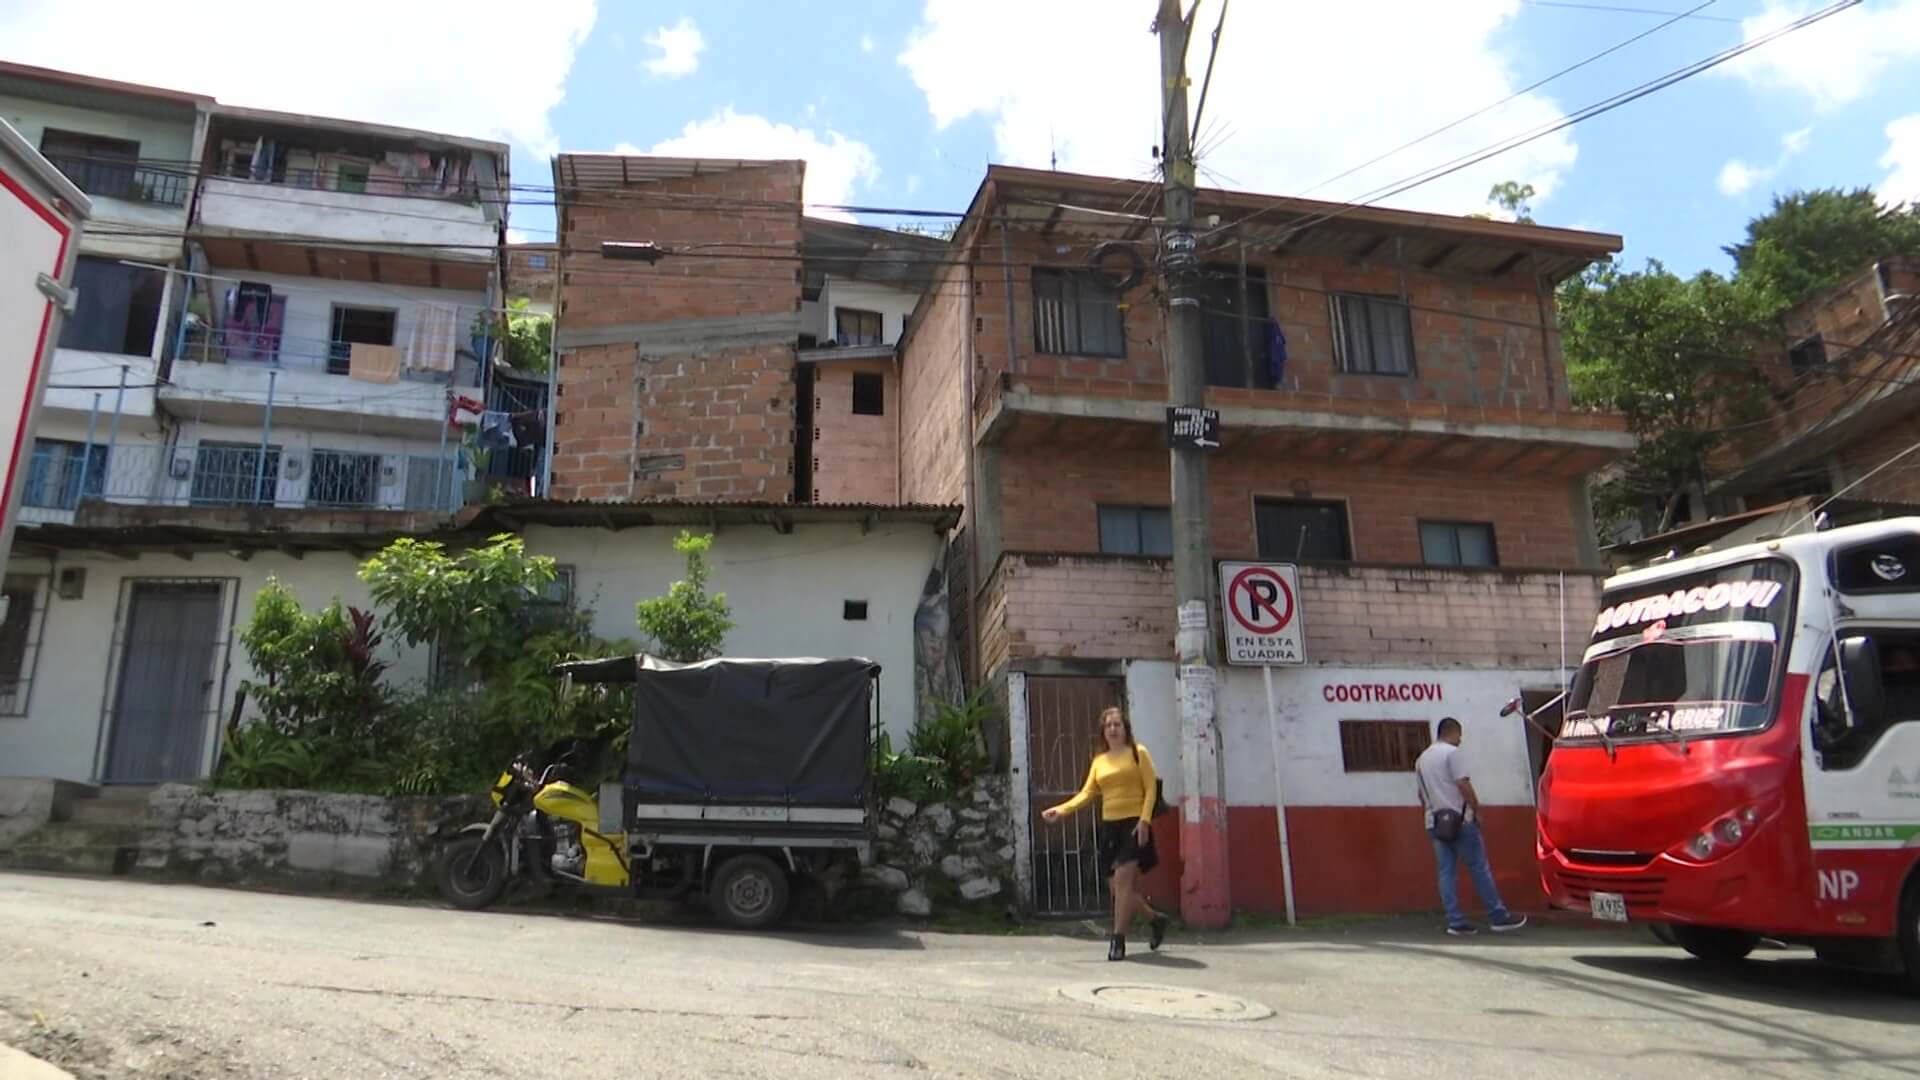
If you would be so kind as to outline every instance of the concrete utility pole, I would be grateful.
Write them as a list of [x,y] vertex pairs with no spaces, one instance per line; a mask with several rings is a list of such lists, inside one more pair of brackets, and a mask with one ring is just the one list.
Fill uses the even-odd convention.
[[[1171,509],[1176,608],[1177,687],[1183,791],[1181,803],[1182,916],[1188,924],[1202,928],[1223,928],[1230,919],[1226,801],[1215,700],[1216,648],[1211,624],[1213,571],[1206,448],[1175,437],[1171,451]],[[1185,61],[1192,21],[1180,17],[1180,0],[1160,0],[1154,29],[1160,39],[1163,115],[1164,230],[1159,267],[1168,295],[1164,349],[1171,407],[1204,407],[1206,387],[1198,270],[1193,232],[1195,171],[1190,144]]]

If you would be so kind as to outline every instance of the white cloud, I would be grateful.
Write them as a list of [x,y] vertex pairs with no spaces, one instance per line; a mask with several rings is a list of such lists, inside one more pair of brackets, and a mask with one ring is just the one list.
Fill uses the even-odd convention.
[[[169,5],[101,0],[83,5],[55,0],[0,3],[0,56],[8,60],[216,96],[226,104],[324,115],[511,141],[544,156],[558,147],[548,116],[560,101],[575,54],[595,22],[596,0],[551,0],[531,19],[524,4],[503,0],[471,0],[451,19],[439,5],[345,0],[328,3],[323,18],[301,5],[260,4],[209,18],[188,17]],[[501,55],[501,26],[512,26],[510,63],[482,64],[479,59]]]
[[877,44],[874,38],[869,34],[862,34],[859,40],[859,46],[862,52],[866,54],[871,54],[876,50]]
[[645,37],[646,44],[660,51],[660,55],[645,64],[646,69],[657,77],[678,78],[694,73],[698,67],[700,54],[705,50],[706,44],[704,38],[691,17],[684,16],[672,27],[663,27]]
[[919,175],[915,174],[907,177],[905,181],[905,189],[907,194],[910,195],[917,193],[921,186],[922,180]]
[[[645,151],[627,142],[616,147],[614,153],[672,156],[784,160],[801,159],[807,162],[804,197],[807,202],[819,204],[844,204],[852,202],[857,188],[873,184],[879,177],[878,161],[870,146],[830,130],[821,135],[810,128],[797,128],[756,115],[738,113],[730,105],[706,120],[689,122],[678,136],[664,140]],[[847,217],[851,215],[809,211],[824,216]]]
[[1717,178],[1717,185],[1723,196],[1736,197],[1771,179],[1794,157],[1803,152],[1810,146],[1814,128],[1806,127],[1782,135],[1780,153],[1772,164],[1764,166],[1751,165],[1740,159],[1732,159],[1724,164]]
[[1757,168],[1735,158],[1727,162],[1720,171],[1717,182],[1718,187],[1722,194],[1732,197],[1743,194],[1772,174],[1770,169]]
[[[1715,70],[1725,75],[1742,79],[1755,88],[1792,91],[1806,96],[1817,109],[1830,110],[1861,98],[1890,66],[1920,58],[1920,0],[1888,0],[1847,10],[1767,44]],[[1741,20],[1745,38],[1748,42],[1827,5],[1827,0],[1768,0],[1760,14]]]
[[1878,159],[1878,164],[1890,171],[1878,188],[1880,199],[1884,205],[1920,204],[1920,112],[1890,121],[1885,130],[1889,143],[1887,152]]
[[[1248,4],[1232,8],[1225,27],[1198,143],[1205,185],[1299,195],[1348,168],[1510,95],[1518,86],[1512,67],[1493,40],[1519,9],[1518,0],[1370,0],[1365,4],[1330,3]],[[1144,7],[1093,0],[1035,4],[1027,0],[927,0],[921,21],[900,56],[941,129],[974,116],[991,122],[999,161],[1045,168],[1057,144],[1061,169],[1145,178],[1154,170],[1149,150],[1159,141],[1158,50]],[[1349,198],[1559,118],[1564,108],[1543,94],[1533,92],[1378,164],[1311,192],[1316,198]],[[1462,212],[1482,212],[1490,185],[1508,179],[1532,184],[1543,203],[1577,158],[1571,135],[1563,131],[1390,200],[1390,204]],[[1189,53],[1195,106],[1217,6],[1203,6]],[[994,56],[991,79],[981,77],[980,56]],[[1365,42],[1363,61],[1352,49],[1327,44]],[[1017,36],[1003,33],[1012,22],[1024,26]]]

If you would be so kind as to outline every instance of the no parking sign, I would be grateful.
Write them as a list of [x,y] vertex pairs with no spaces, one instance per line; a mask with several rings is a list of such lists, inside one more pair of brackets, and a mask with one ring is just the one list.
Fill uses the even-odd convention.
[[1292,564],[1223,562],[1220,567],[1222,601],[1228,662],[1235,665],[1264,666],[1305,664],[1306,660],[1296,567]]

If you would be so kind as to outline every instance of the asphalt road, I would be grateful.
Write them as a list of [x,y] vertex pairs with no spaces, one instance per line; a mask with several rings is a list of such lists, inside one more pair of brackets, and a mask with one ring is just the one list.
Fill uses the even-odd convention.
[[[614,920],[315,899],[117,881],[0,874],[0,1040],[59,1063],[80,1077],[775,1077],[1283,1077],[1725,1077],[1920,1077],[1920,999],[1902,996],[1890,981],[1828,971],[1799,953],[1773,953],[1735,974],[1712,973],[1635,933],[1559,928],[1455,942],[1419,921],[1170,944],[1162,957],[1107,964],[1101,943],[1050,936],[993,937],[886,931],[760,936]],[[1237,1009],[1236,1000],[1273,1010],[1264,1020],[1193,1020],[1129,1013],[1067,995],[1117,983],[1164,989],[1104,992],[1103,1000],[1189,1010]]]

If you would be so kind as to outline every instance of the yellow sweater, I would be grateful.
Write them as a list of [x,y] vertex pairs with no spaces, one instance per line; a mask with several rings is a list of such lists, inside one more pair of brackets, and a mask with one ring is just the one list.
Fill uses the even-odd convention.
[[1075,796],[1053,808],[1063,814],[1077,810],[1097,795],[1101,798],[1101,816],[1104,821],[1150,820],[1156,791],[1156,774],[1151,754],[1143,747],[1139,747],[1137,755],[1131,750],[1107,751],[1094,758],[1083,787]]

